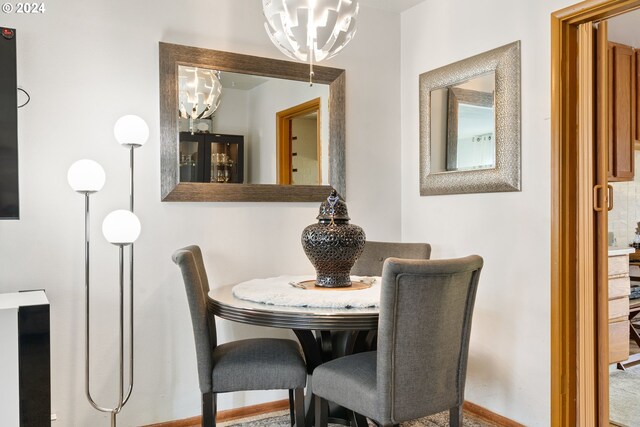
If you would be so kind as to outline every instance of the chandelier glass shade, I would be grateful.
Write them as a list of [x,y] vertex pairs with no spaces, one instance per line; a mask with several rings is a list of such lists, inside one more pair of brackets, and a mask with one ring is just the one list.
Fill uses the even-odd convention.
[[[340,52],[354,36],[356,32],[356,19],[359,9],[358,0],[263,0],[263,11],[266,19],[265,28],[272,42],[288,57],[312,64],[331,58]],[[313,68],[310,75],[313,76]]]
[[214,113],[220,104],[222,91],[222,85],[217,71],[192,67],[181,67],[179,69],[179,117],[194,120],[208,118]]

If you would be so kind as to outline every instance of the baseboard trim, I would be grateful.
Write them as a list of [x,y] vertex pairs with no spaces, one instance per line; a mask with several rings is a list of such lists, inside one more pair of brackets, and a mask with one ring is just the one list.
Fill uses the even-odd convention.
[[[216,418],[218,422],[223,422],[265,414],[271,412],[279,411],[288,409],[289,405],[288,399],[281,400],[222,411],[219,411]],[[500,427],[526,427],[521,424],[491,411],[485,408],[466,400],[462,408],[477,417],[490,422]],[[147,425],[143,427],[189,427],[201,424],[201,416],[196,416],[190,418]]]
[[[282,400],[268,402],[260,404],[242,407],[228,410],[218,411],[216,419],[217,422],[221,422],[232,421],[238,419],[255,416],[277,411],[285,410],[289,408],[289,399],[284,399]],[[189,427],[201,424],[201,416],[196,416],[185,419],[147,425],[143,427]]]
[[483,407],[469,401],[465,401],[462,408],[477,417],[495,424],[500,427],[525,427],[524,425],[503,416],[493,412]]
[[140,426],[143,427],[190,427],[202,424],[201,423],[201,416],[197,416],[189,418],[178,420],[152,424],[148,425]]
[[255,416],[277,411],[288,410],[289,406],[289,400],[286,399],[254,405],[234,409],[226,410],[218,412],[217,421],[222,422],[230,421],[242,418]]

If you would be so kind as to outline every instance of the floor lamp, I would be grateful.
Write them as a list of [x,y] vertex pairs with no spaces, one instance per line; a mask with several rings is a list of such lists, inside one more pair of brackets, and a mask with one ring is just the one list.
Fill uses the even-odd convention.
[[[143,145],[148,140],[149,130],[145,121],[138,116],[128,115],[119,119],[114,126],[114,136],[119,143],[130,150],[130,203],[129,210],[116,210],[106,216],[102,225],[103,234],[109,242],[119,247],[119,286],[120,290],[119,303],[119,397],[117,405],[112,408],[103,407],[97,404],[91,395],[90,388],[90,195],[101,190],[105,182],[105,174],[103,169],[96,161],[85,159],[75,162],[68,171],[68,181],[73,190],[85,196],[85,393],[88,400],[96,410],[111,413],[111,426],[116,427],[116,416],[127,402],[133,389],[133,359],[134,355],[133,312],[133,289],[134,281],[133,258],[133,242],[138,238],[141,228],[140,222],[133,212],[134,204],[134,149]],[[129,378],[127,390],[125,393],[124,378],[124,246],[129,246],[129,358]]]

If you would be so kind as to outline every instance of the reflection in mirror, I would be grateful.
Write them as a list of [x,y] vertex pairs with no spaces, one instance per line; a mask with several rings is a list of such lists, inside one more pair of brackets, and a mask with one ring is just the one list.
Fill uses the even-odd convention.
[[278,184],[311,185],[317,185],[328,182],[328,164],[326,141],[326,135],[327,129],[326,125],[321,125],[322,105],[322,100],[320,97],[278,112],[276,115],[277,119],[277,172]]
[[292,160],[291,171],[291,184],[306,185],[314,185],[321,184],[324,175],[322,171],[321,153],[327,149],[322,150],[319,138],[318,125],[318,111],[313,112],[291,119]]
[[[329,135],[328,120],[320,120],[328,115],[329,86],[325,84],[315,84],[311,87],[305,82],[184,66],[180,65],[178,69],[179,86],[178,107],[180,182],[206,182],[227,183],[328,185],[328,145]],[[282,135],[278,134],[276,118],[300,105],[307,105],[312,99],[315,109],[295,114],[288,114],[287,131]],[[283,146],[289,149],[283,154],[289,160],[284,162],[277,156]]]
[[490,169],[495,167],[495,111],[494,106],[495,84],[495,71],[471,79],[464,82],[431,91],[431,173],[439,173],[449,171],[455,171],[481,169]]
[[179,97],[178,114],[180,118],[189,120],[189,129],[193,134],[194,130],[194,120],[199,119],[207,119],[215,112],[219,105],[222,86],[220,80],[220,73],[215,70],[204,69],[196,67],[191,67],[179,66],[178,71],[178,85]]
[[179,160],[180,182],[244,183],[244,137],[240,135],[211,134],[203,130],[204,125],[200,123],[201,130],[194,132],[179,132]]

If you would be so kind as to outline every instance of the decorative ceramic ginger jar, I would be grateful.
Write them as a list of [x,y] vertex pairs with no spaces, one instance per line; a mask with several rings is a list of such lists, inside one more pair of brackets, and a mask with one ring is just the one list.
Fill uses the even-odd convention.
[[317,275],[316,286],[334,288],[351,286],[350,272],[356,260],[362,252],[365,244],[365,234],[362,228],[356,225],[350,224],[346,203],[340,199],[334,189],[328,199],[322,203],[319,210],[318,223],[307,226],[303,231],[301,239],[304,250],[316,270]]

